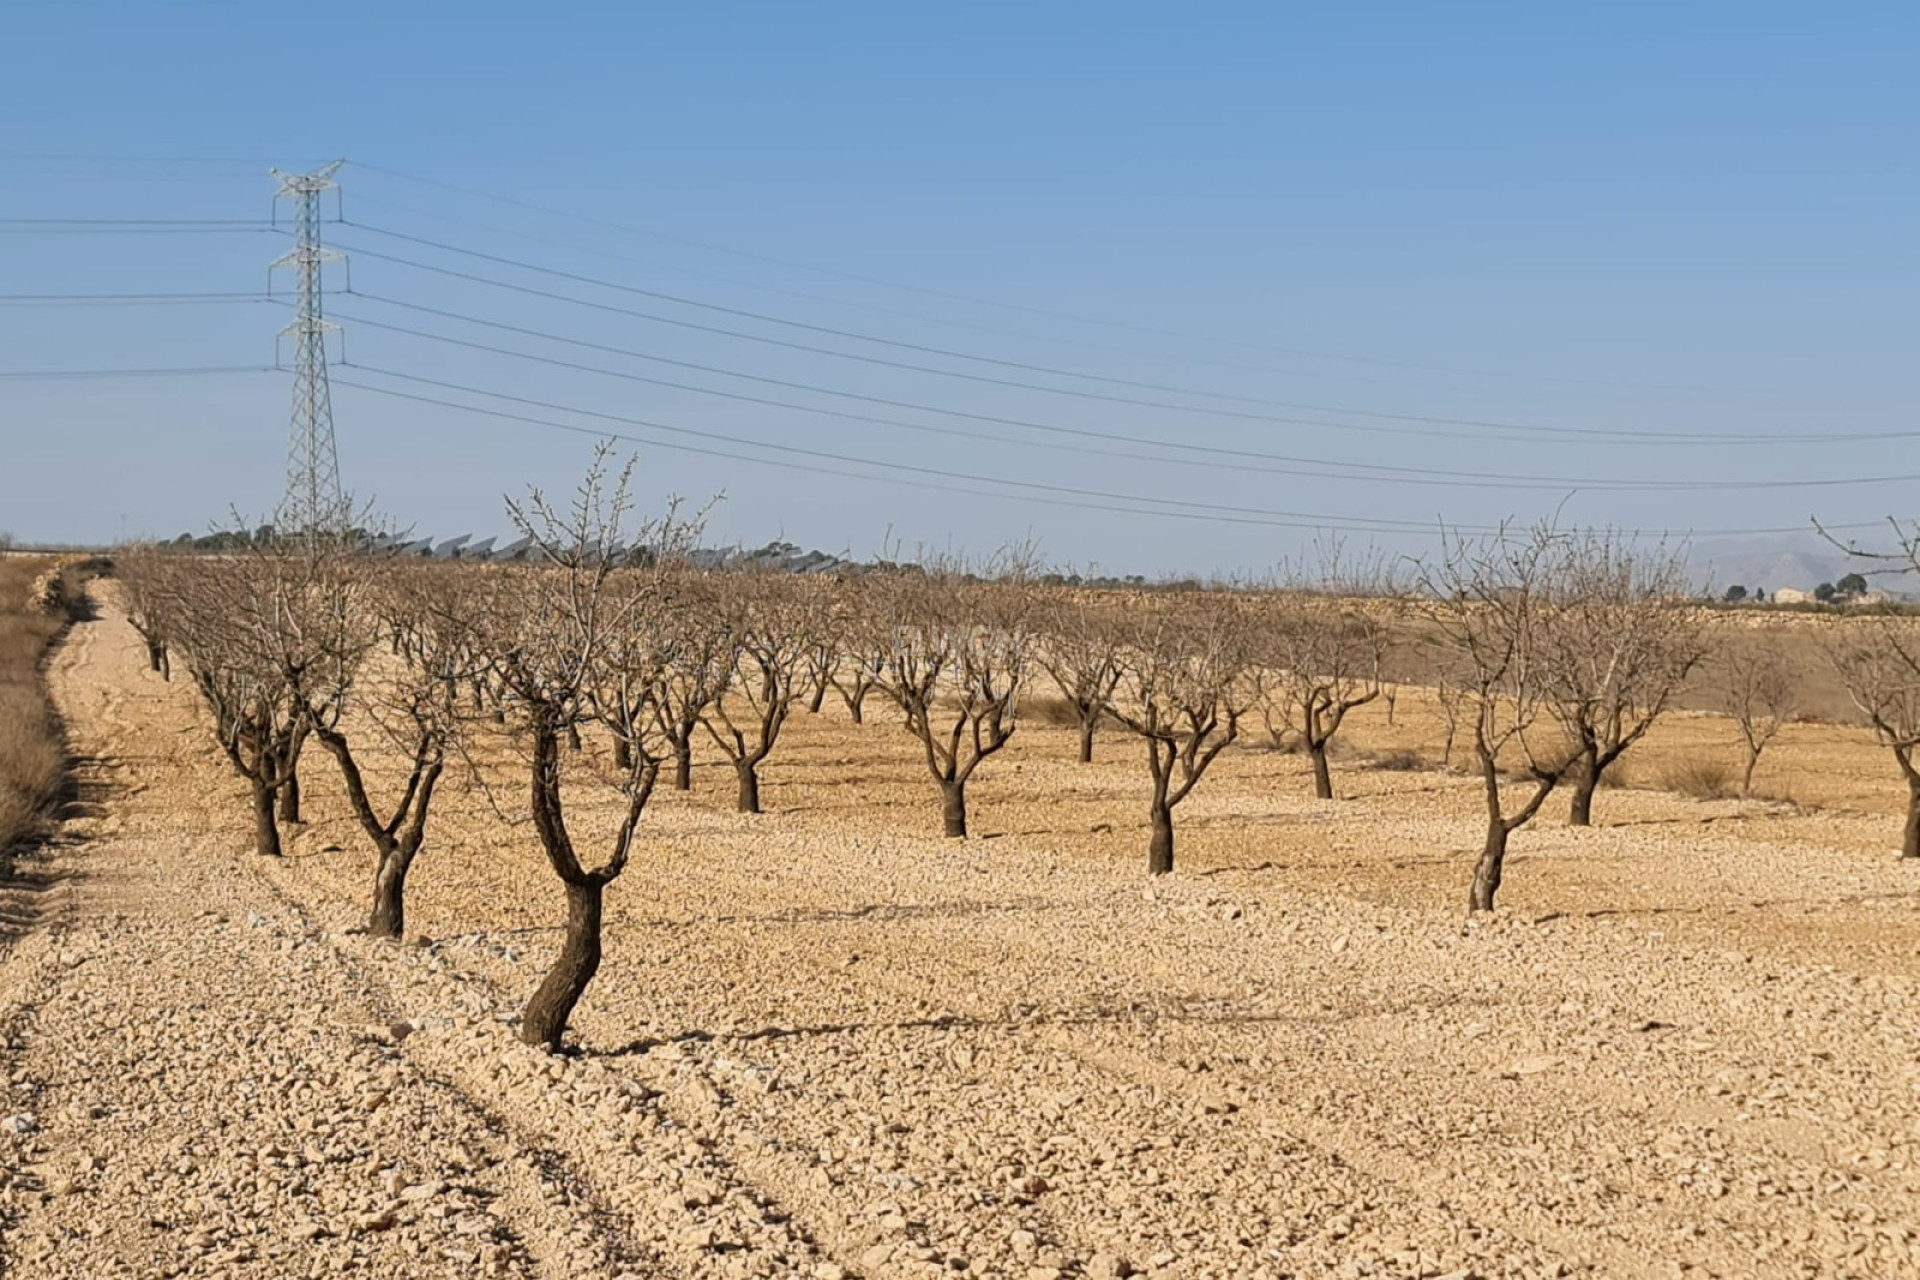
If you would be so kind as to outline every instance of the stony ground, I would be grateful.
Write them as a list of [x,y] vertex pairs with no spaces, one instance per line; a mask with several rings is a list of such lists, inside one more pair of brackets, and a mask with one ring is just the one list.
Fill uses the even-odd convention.
[[[1896,1276],[1920,1273],[1920,882],[1890,857],[1892,765],[1837,727],[1796,728],[1769,766],[1775,786],[1873,797],[1841,811],[1608,790],[1596,830],[1569,831],[1555,813],[1517,838],[1505,911],[1467,924],[1459,907],[1476,826],[1472,782],[1443,773],[1342,769],[1342,802],[1312,802],[1297,759],[1232,752],[1179,813],[1182,873],[1150,885],[1142,874],[1141,761],[1112,738],[1094,767],[1072,765],[1068,734],[1033,726],[979,777],[968,843],[936,840],[938,801],[895,722],[800,717],[767,771],[768,815],[739,817],[717,770],[648,811],[644,846],[610,897],[607,962],[576,1018],[581,1053],[554,1060],[517,1046],[510,1023],[555,945],[560,896],[524,829],[503,825],[478,795],[451,795],[417,871],[408,946],[375,945],[357,933],[370,863],[318,764],[308,786],[309,822],[277,864],[249,855],[241,794],[212,753],[188,692],[143,672],[130,628],[110,609],[74,630],[51,673],[84,773],[68,834],[6,887],[0,992],[8,1092],[0,1122],[0,1238],[7,1274],[26,1276],[1076,1276]],[[1430,745],[1436,725],[1404,696],[1393,727],[1372,710],[1356,731],[1374,746]],[[1648,766],[1729,736],[1725,725],[1693,717],[1648,746]]]

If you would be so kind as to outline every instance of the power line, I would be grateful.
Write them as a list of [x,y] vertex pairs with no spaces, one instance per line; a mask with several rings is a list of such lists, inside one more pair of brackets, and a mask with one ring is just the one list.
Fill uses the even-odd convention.
[[691,248],[948,301],[1148,335],[1294,357],[1494,379],[1641,390],[1699,392],[1726,394],[1730,389],[1686,384],[1666,384],[1494,372],[1426,363],[1350,355],[1311,349],[1284,347],[1202,335],[953,292],[803,262],[679,236],[539,204],[355,160],[357,169],[533,212]]
[[[1618,491],[1706,491],[1837,487],[1920,481],[1920,474],[1763,481],[1714,481],[1599,479],[1577,476],[1518,475],[1347,461],[1207,446],[1045,423],[1019,422],[1030,429],[1087,440],[1128,443],[1224,458],[1232,461],[1203,461],[1115,451],[1085,446],[1049,445],[1027,439],[920,424],[720,390],[485,344],[419,329],[370,320],[362,316],[345,317],[358,325],[550,366],[761,405],[934,434],[1179,465],[1338,480],[1436,485],[1558,490],[1587,489]],[[645,353],[371,295],[358,295],[381,303],[535,338],[643,360],[656,359]],[[908,405],[929,412],[946,412],[929,406]],[[1263,466],[1258,463],[1283,463],[1282,467]]]
[[[923,351],[1128,386],[1151,387],[1189,395],[1368,418],[1370,422],[1348,422],[1233,410],[1050,386],[821,347],[594,301],[355,246],[355,255],[494,288],[708,334],[903,371],[1097,402],[1271,424],[1318,426],[1350,431],[1489,440],[1545,439],[1592,444],[1723,445],[1738,443],[1826,444],[1845,439],[1902,438],[1878,433],[1773,435],[1649,431],[1620,428],[1586,428],[1390,412],[1230,395],[1021,364],[813,326],[683,299],[676,296],[394,233],[381,232],[464,255],[597,287],[786,324]],[[1418,430],[1401,424],[1460,427],[1507,434],[1474,436],[1457,431]],[[349,222],[360,230],[378,230]]]
[[0,371],[0,379],[25,381],[36,380],[65,380],[116,379],[179,376],[223,375],[245,373],[284,372],[279,366],[263,365],[232,365],[222,366],[47,370]]
[[[763,441],[550,402],[354,363],[342,362],[363,371],[448,391],[455,391],[549,411],[568,413],[660,432],[825,461],[873,467],[914,475],[1011,487],[1049,494],[1096,498],[1107,501],[1180,508],[1217,513],[1291,519],[1323,526],[1330,517],[1262,508],[1164,498],[979,475],[945,469],[859,457],[799,446]],[[1347,523],[1389,529],[1430,528],[1426,523],[1352,516]]]
[[9,305],[87,306],[154,305],[250,302],[274,302],[278,301],[260,293],[236,292],[183,292],[175,293],[81,294],[75,293],[23,294],[0,294],[0,304]]
[[270,226],[254,219],[188,218],[42,218],[9,217],[0,219],[0,226],[67,227],[132,227],[165,226],[221,227],[254,227],[265,228]]
[[[762,442],[486,390],[462,384],[354,364],[361,371],[454,392],[475,395],[544,410],[755,448],[777,449],[857,466],[876,467],[944,480],[1039,490],[1037,496],[958,488],[917,478],[883,477],[808,464],[728,452],[467,404],[437,396],[407,392],[346,378],[336,380],[337,385],[478,415],[605,439],[612,438],[673,450],[783,469],[909,487],[1062,506],[1228,524],[1377,533],[1432,532],[1441,523],[1324,516],[1213,504],[1176,503],[1171,500],[981,476],[935,468],[911,466]],[[1762,536],[1806,532],[1807,525],[1768,528],[1647,531],[1628,532],[1632,538],[1667,538],[1683,532],[1698,537]],[[1498,526],[1448,526],[1448,530],[1476,536],[1496,534]],[[1826,526],[1833,530],[1879,528],[1881,521]],[[1186,510],[1117,505],[1129,501],[1191,508]]]

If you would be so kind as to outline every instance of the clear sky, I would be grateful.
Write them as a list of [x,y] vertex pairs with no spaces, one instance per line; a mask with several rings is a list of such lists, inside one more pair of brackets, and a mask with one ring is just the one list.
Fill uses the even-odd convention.
[[[12,0],[0,88],[0,219],[267,219],[274,185],[264,171],[341,157],[345,224],[325,230],[354,260],[329,308],[347,331],[333,399],[344,484],[423,533],[502,532],[501,494],[577,477],[597,429],[636,436],[643,494],[724,495],[713,536],[872,552],[886,540],[981,550],[1030,534],[1057,560],[1135,573],[1256,569],[1299,551],[1317,524],[1417,551],[1441,518],[1466,527],[1538,515],[1700,535],[1915,515],[1920,429],[1913,386],[1920,277],[1920,8],[1910,4],[1230,4],[170,5]],[[204,529],[232,506],[256,516],[278,501],[286,452],[288,377],[244,372],[140,379],[0,379],[0,526],[25,539],[89,541]],[[261,293],[283,235],[249,226],[147,232],[0,222],[0,373],[272,365],[283,305],[255,298],[102,305],[20,300],[22,294]]]

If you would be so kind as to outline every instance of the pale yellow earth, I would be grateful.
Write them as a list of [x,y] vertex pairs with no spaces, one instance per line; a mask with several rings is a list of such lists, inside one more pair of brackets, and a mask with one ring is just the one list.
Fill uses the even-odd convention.
[[[60,840],[9,887],[0,1004],[10,1091],[0,1123],[0,1234],[8,1275],[35,1276],[1113,1276],[1920,1276],[1920,868],[1895,859],[1904,793],[1890,756],[1851,727],[1792,725],[1762,761],[1758,800],[1698,802],[1650,790],[1602,790],[1593,830],[1567,829],[1562,796],[1515,839],[1500,913],[1469,922],[1463,901],[1485,814],[1474,777],[1335,762],[1340,801],[1313,801],[1304,757],[1233,749],[1177,812],[1179,871],[1147,880],[1144,753],[1110,730],[1092,767],[1074,764],[1072,732],[1029,722],[971,788],[972,840],[939,839],[939,798],[913,743],[876,697],[866,726],[798,713],[765,770],[763,816],[734,814],[731,773],[703,764],[690,796],[663,791],[646,814],[635,862],[609,894],[606,962],[573,1020],[581,1053],[555,1060],[518,1045],[510,1021],[556,947],[562,900],[529,828],[504,824],[464,773],[450,783],[411,885],[407,947],[360,937],[372,862],[318,750],[305,764],[307,824],[274,863],[251,855],[243,787],[218,757],[187,686],[153,677],[107,586],[100,620],[78,623],[49,672],[82,765],[83,797]],[[1628,775],[1653,782],[1674,761],[1739,758],[1727,720],[1675,714],[1625,760]],[[1353,717],[1355,749],[1440,751],[1432,702],[1409,689]],[[570,795],[588,849],[610,817],[590,741]],[[497,802],[510,815],[521,799],[500,746]]]

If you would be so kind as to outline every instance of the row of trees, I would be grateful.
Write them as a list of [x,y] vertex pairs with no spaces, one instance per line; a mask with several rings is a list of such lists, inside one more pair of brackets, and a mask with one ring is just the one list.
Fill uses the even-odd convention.
[[[712,746],[734,769],[740,810],[760,812],[760,774],[797,706],[816,711],[834,694],[862,724],[875,697],[892,710],[926,764],[948,837],[966,836],[968,785],[1017,732],[1023,700],[1053,688],[1079,724],[1079,759],[1091,762],[1099,734],[1116,731],[1146,748],[1148,871],[1165,874],[1175,863],[1174,813],[1258,709],[1274,739],[1294,742],[1310,757],[1316,795],[1332,798],[1331,747],[1351,711],[1391,694],[1396,648],[1418,651],[1452,721],[1465,728],[1486,798],[1488,828],[1469,892],[1473,910],[1493,907],[1510,839],[1562,784],[1572,788],[1571,821],[1587,824],[1600,780],[1665,711],[1706,650],[1699,617],[1684,607],[1680,557],[1602,533],[1551,530],[1449,543],[1396,605],[1364,597],[1380,580],[1331,582],[1338,590],[1211,590],[1129,598],[1043,584],[1026,548],[979,567],[935,562],[851,580],[690,567],[699,521],[672,511],[634,527],[626,473],[609,473],[602,457],[569,503],[555,507],[537,493],[509,509],[538,554],[523,564],[466,566],[370,559],[346,538],[250,539],[217,556],[134,550],[120,559],[133,618],[162,677],[179,661],[201,694],[223,754],[250,789],[257,851],[277,855],[284,824],[298,821],[304,748],[316,742],[333,762],[373,859],[369,932],[394,939],[404,931],[406,879],[425,843],[434,801],[451,772],[533,830],[567,906],[561,953],[524,1009],[522,1037],[555,1048],[600,962],[604,891],[627,867],[638,826],[658,784],[690,788],[696,744]],[[1729,698],[1754,763],[1787,714],[1779,655],[1744,650],[1728,662]],[[1920,727],[1920,697],[1863,702],[1877,725]],[[1919,731],[1894,740],[1920,813]],[[502,805],[496,788],[505,761],[522,779],[524,801]],[[619,798],[611,809],[570,799],[583,786]],[[1871,680],[1891,680],[1879,648]]]

